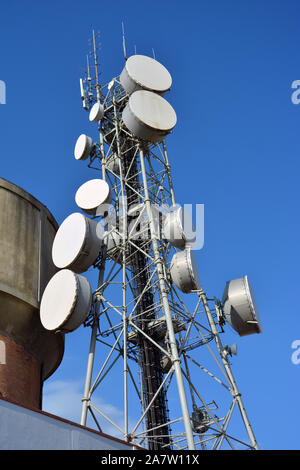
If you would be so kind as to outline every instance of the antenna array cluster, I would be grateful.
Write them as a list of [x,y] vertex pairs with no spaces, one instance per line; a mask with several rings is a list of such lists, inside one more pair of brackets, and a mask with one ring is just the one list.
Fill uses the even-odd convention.
[[[80,135],[75,145],[74,156],[77,161],[85,161],[102,176],[88,181],[77,189],[75,200],[80,212],[69,215],[58,229],[53,245],[53,261],[59,269],[46,287],[41,304],[41,320],[46,329],[68,333],[84,324],[91,327],[91,338],[82,408],[81,424],[86,425],[88,411],[100,431],[108,422],[123,439],[153,449],[233,448],[237,445],[257,449],[257,444],[230,366],[229,358],[236,353],[236,345],[223,347],[220,337],[227,321],[240,336],[260,332],[260,326],[253,296],[247,276],[227,283],[222,301],[215,299],[209,300],[201,286],[198,268],[191,240],[191,221],[176,202],[165,139],[174,129],[177,119],[174,109],[163,96],[171,88],[172,78],[167,69],[154,58],[136,54],[128,58],[124,41],[125,64],[121,73],[105,85],[101,86],[95,34],[93,34],[92,47],[93,67],[87,62],[86,78],[80,80],[82,104],[99,135],[98,141],[85,134]],[[122,393],[122,424],[95,405],[94,396],[104,390],[107,384],[118,387],[118,404]],[[228,409],[228,401],[217,403],[205,396],[204,379],[211,385],[220,386],[230,397]],[[229,430],[234,409],[238,411],[244,425],[246,438],[235,437]],[[94,291],[82,273],[92,267],[99,271],[99,283]],[[101,350],[100,365],[96,357],[96,348]],[[99,369],[94,377],[95,362]]]

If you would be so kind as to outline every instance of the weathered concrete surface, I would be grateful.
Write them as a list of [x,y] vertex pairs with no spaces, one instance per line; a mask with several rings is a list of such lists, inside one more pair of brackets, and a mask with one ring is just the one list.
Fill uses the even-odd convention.
[[[54,334],[44,329],[39,319],[39,305],[42,294],[48,282],[56,271],[52,261],[51,250],[54,237],[58,227],[55,220],[47,208],[27,192],[12,183],[0,178],[0,334],[10,338],[32,356],[32,361],[39,365],[42,381],[53,373],[60,363],[64,352],[64,336],[60,334]],[[0,384],[1,382],[1,371],[4,366],[0,366]],[[10,373],[14,375],[14,369],[10,368]],[[15,362],[16,371],[19,365]],[[11,376],[6,374],[7,380]]]

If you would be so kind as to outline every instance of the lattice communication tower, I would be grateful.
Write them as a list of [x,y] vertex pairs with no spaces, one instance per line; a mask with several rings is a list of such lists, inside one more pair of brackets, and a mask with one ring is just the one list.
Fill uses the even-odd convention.
[[[228,322],[240,336],[261,332],[255,301],[247,276],[227,282],[222,300],[208,298],[201,285],[195,255],[197,234],[191,221],[191,213],[177,203],[172,182],[166,139],[176,125],[176,112],[163,96],[171,88],[172,80],[168,70],[154,58],[135,54],[127,58],[124,40],[125,65],[121,73],[106,84],[100,84],[97,36],[93,33],[85,77],[79,80],[83,107],[89,114],[89,120],[98,136],[97,140],[81,133],[76,143],[74,154],[77,161],[85,161],[94,172],[92,178],[78,188],[75,199],[80,211],[67,217],[60,227],[53,243],[53,261],[59,269],[46,287],[41,304],[41,320],[46,329],[68,333],[83,324],[91,330],[91,336],[82,406],[81,424],[86,425],[89,414],[99,430],[105,430],[107,422],[119,437],[148,449],[258,449],[257,443],[230,366],[231,357],[236,353],[236,344],[222,346],[221,337]],[[98,404],[98,398],[104,390],[111,390],[112,411]],[[90,269],[98,271],[98,282],[94,290],[82,273]],[[116,407],[123,411],[116,420]]]

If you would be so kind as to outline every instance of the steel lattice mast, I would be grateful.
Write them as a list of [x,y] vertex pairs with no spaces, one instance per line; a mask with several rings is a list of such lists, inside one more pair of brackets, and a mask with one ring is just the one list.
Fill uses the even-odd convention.
[[[88,64],[86,80],[82,84],[83,106],[88,109],[97,102],[103,106],[104,114],[99,123],[99,140],[90,156],[88,166],[101,173],[101,177],[109,184],[113,195],[113,214],[108,210],[102,219],[111,238],[93,266],[99,270],[99,282],[94,294],[96,300],[85,325],[91,327],[91,338],[82,408],[81,424],[85,426],[89,412],[100,431],[104,422],[109,422],[124,439],[152,449],[183,449],[258,448],[242,399],[230,367],[228,347],[223,347],[220,337],[226,320],[221,302],[216,299],[208,299],[202,288],[193,290],[188,299],[174,285],[170,273],[170,263],[174,248],[162,235],[160,226],[165,211],[176,205],[166,142],[154,143],[138,138],[128,131],[122,120],[122,112],[129,98],[121,84],[118,76],[104,86],[100,86],[96,39],[93,33],[92,49],[93,68]],[[123,426],[94,402],[104,383],[120,375],[123,392]],[[223,390],[228,397],[223,408],[205,397],[204,379]],[[241,427],[245,432],[242,438],[230,432],[230,424],[236,409],[241,419]],[[176,404],[169,408],[168,401],[170,396],[177,396]],[[101,349],[101,365],[95,358],[96,350]],[[214,411],[219,408],[222,415],[217,416]],[[137,419],[132,416],[141,410]],[[209,366],[204,365],[207,357]]]

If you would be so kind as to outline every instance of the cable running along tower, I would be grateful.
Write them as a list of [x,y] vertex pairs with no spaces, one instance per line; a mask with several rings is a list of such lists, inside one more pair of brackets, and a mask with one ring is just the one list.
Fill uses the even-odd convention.
[[[78,189],[75,199],[81,211],[68,217],[61,226],[54,241],[52,254],[55,264],[61,269],[47,287],[42,300],[41,317],[48,329],[71,332],[82,323],[91,330],[91,336],[82,406],[81,424],[86,425],[89,416],[100,430],[115,429],[115,435],[149,449],[258,449],[257,443],[231,368],[230,359],[236,352],[236,346],[222,345],[221,338],[228,323],[241,336],[261,332],[254,299],[247,276],[227,282],[222,300],[208,298],[201,285],[193,247],[195,234],[187,211],[177,203],[172,182],[166,139],[176,125],[176,113],[165,97],[172,84],[171,76],[166,68],[154,58],[135,54],[127,58],[123,35],[125,64],[121,73],[106,84],[101,84],[97,38],[94,31],[85,76],[79,80],[83,107],[88,112],[93,138],[83,133],[77,140],[74,154],[75,158],[88,164],[92,177]],[[56,323],[50,323],[52,295],[66,296],[66,288],[74,301],[60,313]],[[90,267],[97,271],[97,285],[93,291],[86,278],[80,274]],[[111,408],[98,404],[104,390],[111,390]],[[122,408],[121,417],[115,411]]]

